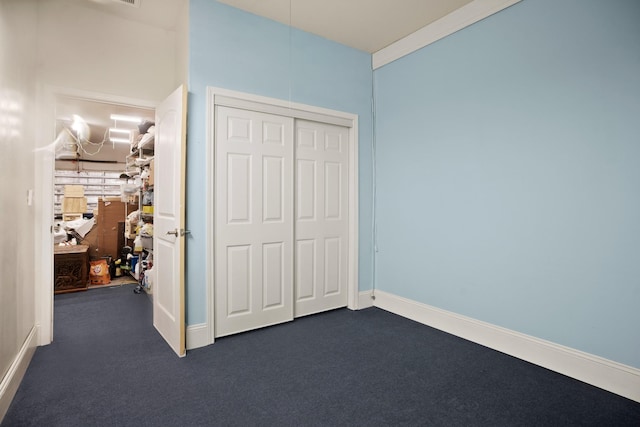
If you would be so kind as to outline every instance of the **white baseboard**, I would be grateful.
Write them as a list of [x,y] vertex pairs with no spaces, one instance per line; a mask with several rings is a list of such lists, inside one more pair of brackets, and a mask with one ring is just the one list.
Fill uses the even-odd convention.
[[186,349],[190,350],[206,346],[210,344],[209,339],[210,334],[206,323],[200,323],[202,324],[189,325],[186,329]]
[[20,350],[13,361],[8,371],[0,383],[0,421],[1,423],[23,378],[35,351],[37,344],[38,328],[34,325],[24,342]]
[[373,291],[371,290],[368,290],[364,291],[360,291],[358,297],[358,310],[365,309],[373,306],[374,305],[374,301],[372,297],[373,295]]
[[[190,325],[186,327],[186,349],[191,350],[209,345],[214,343],[210,339],[211,335],[207,323],[202,323],[198,324]],[[357,310],[368,308],[373,306],[373,298],[372,300],[373,290],[368,290],[358,292]]]
[[375,294],[374,306],[493,349],[554,371],[633,400],[640,403],[640,369],[625,365],[577,350],[451,312],[397,296],[376,289]]

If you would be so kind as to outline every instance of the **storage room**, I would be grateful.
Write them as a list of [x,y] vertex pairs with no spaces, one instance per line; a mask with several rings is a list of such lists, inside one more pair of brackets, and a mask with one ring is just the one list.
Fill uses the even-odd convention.
[[57,97],[56,103],[55,170],[53,180],[54,204],[53,208],[54,258],[54,293],[76,292],[102,286],[138,283],[135,292],[151,292],[153,265],[153,184],[154,110],[69,97]]

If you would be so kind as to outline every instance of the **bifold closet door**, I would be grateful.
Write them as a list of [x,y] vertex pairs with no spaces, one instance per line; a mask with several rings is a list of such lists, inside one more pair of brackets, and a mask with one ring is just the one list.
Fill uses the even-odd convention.
[[274,115],[216,106],[215,213],[215,335],[218,337],[283,322],[293,319],[293,133],[293,119]]
[[348,247],[348,172],[349,156],[348,141],[349,133],[348,128],[297,119],[296,124],[295,158],[296,156],[295,200],[295,317],[347,306]]

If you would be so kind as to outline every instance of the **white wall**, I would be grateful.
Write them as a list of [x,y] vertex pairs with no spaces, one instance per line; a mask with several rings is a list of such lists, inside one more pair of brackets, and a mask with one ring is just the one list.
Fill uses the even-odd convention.
[[176,68],[176,81],[177,85],[182,84],[188,84],[189,56],[189,2],[185,1],[178,17],[176,28],[176,58],[175,62]]
[[[34,206],[27,206],[27,191],[34,188],[33,162],[35,81],[34,77],[36,8],[34,1],[2,0],[0,4],[0,225],[1,242],[0,251],[0,421],[4,414],[20,379],[20,360],[30,358],[21,350],[29,346],[27,339],[35,327],[35,308],[33,251],[34,239]],[[19,32],[22,36],[16,37]]]
[[176,32],[125,19],[112,14],[105,13],[72,0],[41,0],[39,4],[38,43],[39,76],[43,84],[160,102],[176,87]]

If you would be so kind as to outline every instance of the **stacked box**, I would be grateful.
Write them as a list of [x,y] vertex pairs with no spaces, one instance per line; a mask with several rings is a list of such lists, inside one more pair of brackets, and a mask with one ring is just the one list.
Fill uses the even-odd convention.
[[64,214],[63,215],[63,221],[67,222],[71,221],[75,221],[83,218],[83,215],[80,213],[66,213]]
[[81,214],[87,212],[87,201],[85,197],[75,197],[77,198],[64,197],[62,205],[62,212],[70,214],[77,213]]
[[67,197],[72,198],[83,198],[84,196],[84,186],[82,185],[65,185],[64,188],[64,197],[67,198]]
[[82,214],[87,211],[87,200],[84,196],[84,187],[81,185],[65,185],[64,190],[64,197],[62,203],[63,220],[66,221],[82,218]]

